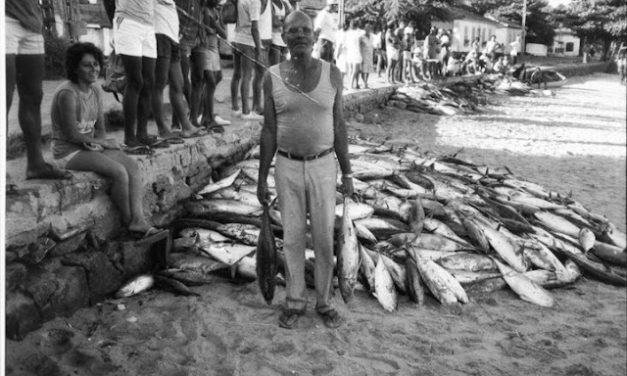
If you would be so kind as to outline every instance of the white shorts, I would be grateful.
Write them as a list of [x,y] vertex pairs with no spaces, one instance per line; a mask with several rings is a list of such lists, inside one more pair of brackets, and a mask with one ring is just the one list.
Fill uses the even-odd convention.
[[6,47],[5,54],[32,55],[43,55],[45,51],[44,48],[44,40],[41,33],[34,32],[23,27],[18,20],[7,16],[5,17],[6,29],[6,38],[5,36]]
[[73,159],[78,153],[82,151],[83,150],[77,150],[73,151],[64,157],[56,159],[54,159],[54,161],[58,168],[62,169],[66,169],[66,167],[69,161]]
[[114,26],[114,46],[116,54],[139,57],[157,58],[157,46],[154,27],[151,25],[146,25],[123,16],[116,16],[113,22]]

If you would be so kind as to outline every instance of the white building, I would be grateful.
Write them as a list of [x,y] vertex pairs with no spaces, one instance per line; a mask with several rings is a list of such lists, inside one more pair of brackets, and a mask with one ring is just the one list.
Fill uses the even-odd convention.
[[452,19],[447,21],[433,20],[432,25],[446,30],[453,29],[452,51],[467,52],[471,49],[472,42],[478,37],[483,47],[492,35],[496,35],[498,43],[503,44],[505,53],[509,51],[509,44],[514,41],[517,37],[522,35],[522,29],[518,25],[505,23],[479,15],[464,9],[456,8],[450,8]]
[[555,34],[553,44],[549,50],[550,54],[565,56],[578,56],[580,48],[580,38],[576,36],[574,32],[567,28],[561,28],[555,29]]

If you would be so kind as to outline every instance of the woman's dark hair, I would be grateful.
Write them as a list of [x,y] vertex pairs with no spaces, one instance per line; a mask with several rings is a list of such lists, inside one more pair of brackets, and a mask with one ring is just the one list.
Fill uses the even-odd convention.
[[72,45],[67,49],[65,63],[67,79],[75,83],[78,81],[76,71],[84,55],[89,54],[93,56],[98,62],[102,69],[104,62],[104,57],[102,51],[92,43],[86,42],[82,43],[76,43]]

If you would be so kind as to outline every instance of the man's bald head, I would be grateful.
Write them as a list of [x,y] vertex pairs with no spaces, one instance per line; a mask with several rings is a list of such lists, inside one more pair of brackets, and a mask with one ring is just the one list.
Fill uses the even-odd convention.
[[284,24],[284,28],[287,29],[291,23],[298,22],[307,22],[310,27],[313,27],[313,22],[311,18],[305,13],[299,10],[297,10],[288,14],[288,15],[285,19]]

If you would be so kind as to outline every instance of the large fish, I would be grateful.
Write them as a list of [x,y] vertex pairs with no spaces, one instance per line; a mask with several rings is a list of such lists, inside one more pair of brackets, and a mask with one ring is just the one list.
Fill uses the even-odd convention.
[[601,233],[603,241],[611,244],[623,249],[627,248],[627,235],[623,232],[617,229],[613,224],[610,223],[605,226],[607,228]]
[[432,261],[423,257],[417,252],[411,250],[407,250],[415,261],[422,279],[425,283],[433,295],[443,304],[447,305],[459,302],[464,303],[468,303],[468,298],[463,288],[455,278],[446,270]]
[[522,273],[520,273],[495,259],[494,260],[503,277],[503,278],[510,288],[522,298],[520,299],[545,307],[552,307],[554,304],[554,299],[547,291],[528,278]]
[[134,278],[123,285],[115,294],[116,298],[120,298],[129,297],[140,293],[149,289],[154,285],[155,281],[154,277],[151,275],[141,275]]
[[213,193],[227,187],[231,186],[239,175],[241,171],[239,168],[234,173],[227,177],[217,182],[212,183],[206,186],[198,192],[198,195],[204,195]]
[[424,285],[422,280],[416,263],[413,258],[407,257],[405,262],[407,291],[408,295],[412,301],[420,305],[424,304]]
[[586,228],[582,228],[579,232],[578,237],[579,244],[581,247],[584,253],[586,253],[591,249],[594,247],[596,238],[594,234],[590,229]]
[[477,271],[455,270],[451,270],[444,268],[463,286],[476,283],[484,280],[499,277],[502,275],[497,271]]
[[359,253],[359,245],[355,228],[349,214],[349,207],[352,201],[349,197],[344,198],[344,210],[342,220],[341,231],[339,241],[339,249],[337,253],[337,268],[340,292],[345,304],[353,299],[353,292],[358,276],[360,260]]
[[376,266],[375,262],[369,254],[364,248],[363,246],[359,246],[361,262],[359,270],[365,278],[366,281],[371,292],[375,292],[375,270]]
[[581,229],[563,217],[544,211],[540,211],[533,214],[540,222],[544,226],[552,231],[561,233],[576,238],[578,237],[580,230]]
[[623,266],[627,266],[627,249],[622,249],[613,245],[605,243],[599,241],[595,241],[591,252],[598,257],[608,263],[615,265]]
[[237,243],[215,243],[208,245],[203,245],[199,248],[208,255],[220,262],[232,266],[239,262],[244,257],[255,251],[255,247]]
[[391,276],[382,259],[380,257],[376,264],[374,276],[374,294],[381,305],[387,312],[392,312],[397,309],[398,301],[398,296]]
[[450,255],[445,256],[437,260],[436,262],[448,270],[463,270],[472,272],[485,271],[492,271],[496,270],[496,266],[490,257],[483,255],[474,253],[462,252],[457,252]]
[[171,254],[169,258],[169,267],[175,269],[180,269],[192,271],[197,271],[206,274],[229,267],[229,265],[223,263],[205,256],[197,256],[181,253],[183,254]]
[[490,244],[481,226],[475,221],[470,218],[466,217],[461,220],[468,234],[468,236],[479,248],[481,250],[486,253],[490,251]]
[[[247,245],[256,246],[259,242],[259,238],[263,230],[256,226],[248,224],[234,223],[227,223],[219,226],[216,231],[230,238]],[[262,228],[264,224],[263,219],[267,214],[268,209],[265,209],[262,215]],[[268,227],[272,233],[272,229],[269,225]]]
[[375,243],[377,242],[377,238],[375,236],[369,229],[362,225],[358,223],[354,223],[358,238],[359,238],[366,241],[371,243]]
[[517,271],[522,273],[526,271],[527,267],[521,253],[517,248],[517,246],[512,243],[509,238],[497,230],[490,227],[491,226],[484,225],[479,221],[475,222],[480,226],[487,239],[491,246],[501,258]]
[[391,218],[373,217],[364,218],[356,221],[355,222],[367,228],[378,238],[384,238],[391,235],[399,232],[403,232],[408,230],[408,226],[402,222]]
[[257,215],[261,212],[261,207],[243,203],[241,201],[226,199],[206,199],[199,201],[189,201],[185,203],[185,207],[192,216],[211,218],[217,214],[227,214],[250,215]]
[[[375,209],[370,205],[363,203],[358,203],[351,200],[349,205],[348,212],[350,218],[354,221],[365,218],[369,217],[374,214]],[[335,212],[336,217],[340,218],[343,216],[344,208],[344,203],[336,205]]]
[[425,231],[441,235],[445,237],[458,242],[458,243],[466,245],[469,249],[474,247],[466,240],[460,237],[446,224],[434,218],[425,218],[423,227]]
[[424,233],[417,237],[414,233],[398,233],[393,235],[389,239],[390,243],[397,247],[402,247],[408,245],[423,249],[437,250],[443,252],[455,252],[469,249],[468,244],[464,244],[448,238],[444,236],[437,234]]
[[417,235],[421,234],[424,227],[425,215],[420,196],[415,199],[409,201],[410,209],[408,215],[408,223],[410,227],[411,231]]
[[262,295],[267,303],[271,304],[274,296],[274,292],[276,284],[276,276],[278,269],[277,253],[275,239],[271,226],[271,220],[269,214],[269,205],[264,205],[262,217],[262,226],[259,234],[256,252],[256,272],[258,281]]
[[216,281],[216,277],[207,274],[197,270],[179,269],[166,269],[158,272],[158,274],[170,278],[175,279],[179,281],[188,286],[197,286],[212,283]]

